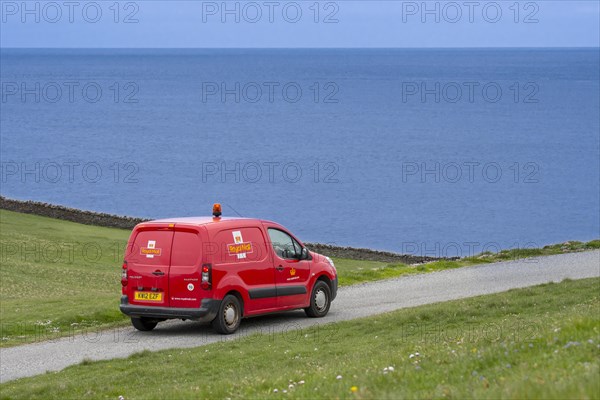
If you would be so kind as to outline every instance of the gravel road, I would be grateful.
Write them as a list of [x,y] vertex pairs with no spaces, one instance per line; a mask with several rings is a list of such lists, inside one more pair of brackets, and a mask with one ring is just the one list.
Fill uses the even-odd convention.
[[320,319],[305,318],[302,311],[253,318],[243,321],[240,330],[234,335],[224,336],[213,333],[209,325],[191,322],[174,321],[162,323],[152,332],[139,333],[131,327],[102,331],[96,331],[44,342],[0,349],[0,383],[49,371],[57,371],[86,359],[96,360],[123,357],[147,349],[152,351],[161,349],[194,347],[216,342],[234,339],[261,332],[270,334],[297,335],[296,330],[307,330],[323,324],[368,316],[403,308],[493,293],[550,282],[559,282],[566,278],[577,279],[600,276],[600,251],[590,251],[476,266],[400,278],[345,287],[340,289],[327,317]]

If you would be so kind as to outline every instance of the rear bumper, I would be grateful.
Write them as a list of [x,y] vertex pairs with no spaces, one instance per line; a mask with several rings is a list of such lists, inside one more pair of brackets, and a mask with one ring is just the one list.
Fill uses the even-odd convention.
[[213,299],[202,299],[200,308],[180,308],[160,307],[133,305],[129,304],[128,296],[124,295],[121,298],[120,311],[131,317],[136,318],[142,317],[160,319],[187,319],[201,321],[210,321],[214,319],[218,312],[221,301]]

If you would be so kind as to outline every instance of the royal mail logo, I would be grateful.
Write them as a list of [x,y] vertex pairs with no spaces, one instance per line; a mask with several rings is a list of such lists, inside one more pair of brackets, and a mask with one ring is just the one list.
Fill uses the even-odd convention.
[[161,254],[161,248],[156,248],[156,241],[149,240],[147,246],[145,247],[141,247],[140,253],[148,258],[152,258],[155,256],[160,256]]
[[295,268],[291,268],[290,271],[290,275],[293,276],[297,273],[296,272]]
[[230,255],[233,255],[252,252],[252,244],[250,243],[240,243],[238,244],[229,244],[228,246],[228,250]]
[[161,250],[160,248],[156,249],[146,248],[148,247],[144,247],[142,248],[141,249],[141,254],[144,255],[159,255],[161,254]]
[[252,248],[252,244],[249,242],[244,242],[243,240],[241,231],[232,231],[232,235],[233,237],[234,243],[228,245],[228,249],[229,255],[235,255],[238,259],[242,259],[246,258],[246,253],[252,253],[253,249]]

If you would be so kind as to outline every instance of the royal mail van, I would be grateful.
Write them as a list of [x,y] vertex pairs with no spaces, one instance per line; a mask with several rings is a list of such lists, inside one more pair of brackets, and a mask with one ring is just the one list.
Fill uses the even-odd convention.
[[309,317],[324,317],[337,293],[337,272],[331,259],[310,251],[293,234],[277,223],[258,219],[221,217],[221,206],[215,203],[212,217],[192,217],[150,221],[139,224],[134,228],[129,239],[122,267],[122,283],[121,311],[130,317],[134,328],[143,331],[152,330],[159,322],[169,319],[211,321],[215,331],[229,335],[237,330],[243,317],[303,308]]

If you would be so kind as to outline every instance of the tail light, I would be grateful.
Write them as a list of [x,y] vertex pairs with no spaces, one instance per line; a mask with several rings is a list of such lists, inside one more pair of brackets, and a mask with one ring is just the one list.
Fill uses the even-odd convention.
[[210,289],[211,287],[212,275],[212,265],[210,264],[205,264],[202,266],[201,279],[201,287],[206,290]]
[[127,261],[123,261],[122,269],[121,282],[122,286],[126,286],[128,284],[127,267]]

